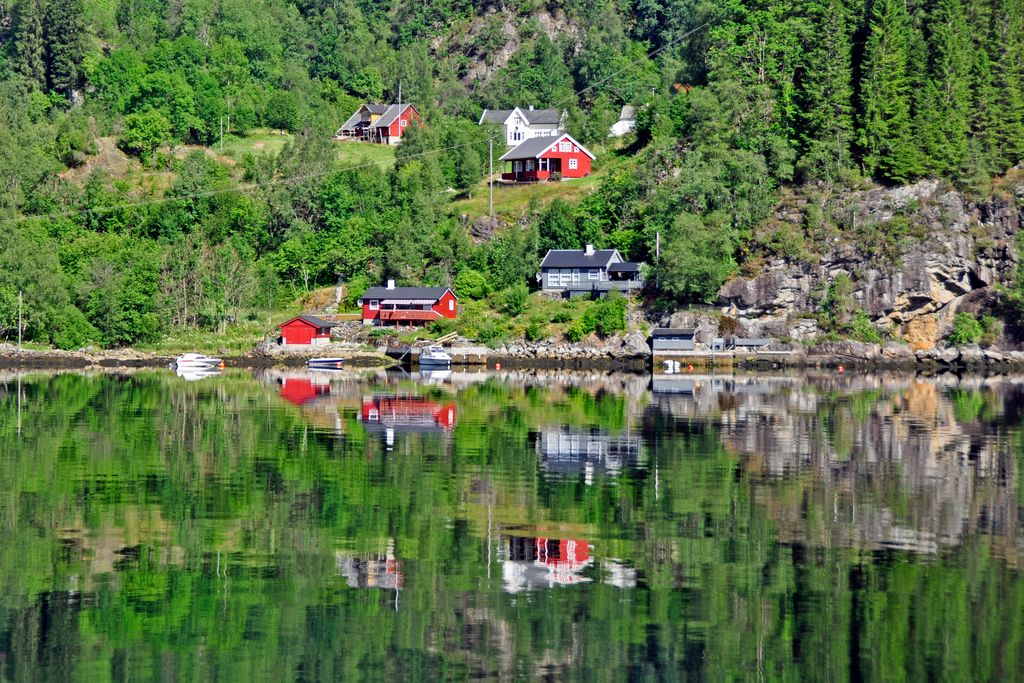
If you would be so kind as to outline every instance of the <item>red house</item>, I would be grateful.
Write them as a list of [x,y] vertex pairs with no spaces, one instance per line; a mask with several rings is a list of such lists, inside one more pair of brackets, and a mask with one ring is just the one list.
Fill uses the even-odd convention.
[[279,325],[281,332],[281,345],[316,345],[330,343],[330,330],[335,324],[310,315],[300,315]]
[[394,287],[394,280],[389,280],[386,287],[374,287],[367,290],[359,300],[362,310],[362,319],[364,324],[385,326],[406,323],[410,326],[417,324],[424,324],[444,318],[455,319],[457,315],[457,298],[451,289],[443,287]]
[[531,182],[571,178],[580,178],[590,175],[591,163],[596,157],[568,134],[564,134],[528,139],[502,156],[499,160],[510,162],[512,171],[502,174],[502,179],[519,182]]
[[413,104],[384,104],[368,103],[360,106],[352,116],[337,130],[335,137],[339,139],[354,139],[382,144],[398,145],[405,130],[413,121],[420,122],[422,118]]

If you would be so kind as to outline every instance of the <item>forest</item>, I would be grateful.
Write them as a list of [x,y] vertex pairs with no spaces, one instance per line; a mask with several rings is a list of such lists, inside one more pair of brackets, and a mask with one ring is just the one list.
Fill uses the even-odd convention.
[[[873,183],[900,184],[935,176],[974,196],[987,196],[998,177],[1024,159],[1024,0],[834,0],[761,2],[753,0],[568,0],[474,3],[444,0],[0,0],[0,340],[16,336],[19,291],[23,291],[26,338],[64,348],[145,344],[177,329],[222,330],[264,311],[286,310],[311,289],[344,284],[352,296],[388,277],[405,284],[485,283],[476,293],[487,298],[532,281],[540,255],[549,247],[609,246],[654,267],[660,287],[654,298],[675,303],[712,301],[720,284],[768,244],[760,229],[787,187],[815,196]],[[483,108],[527,105],[568,109],[570,133],[599,152],[594,192],[548,202],[532,202],[481,236],[453,202],[482,183],[491,131],[475,125]],[[331,134],[362,101],[395,101],[399,87],[425,118],[386,161],[342,158]],[[637,131],[620,146],[607,141],[606,132],[626,104],[638,106]],[[270,151],[252,143],[258,135],[282,142]],[[226,145],[243,150],[233,157],[222,153]],[[662,258],[653,258],[658,233]]]

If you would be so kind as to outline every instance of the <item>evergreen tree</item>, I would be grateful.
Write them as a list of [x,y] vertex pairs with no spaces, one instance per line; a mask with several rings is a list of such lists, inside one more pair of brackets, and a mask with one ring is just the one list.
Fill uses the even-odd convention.
[[83,44],[84,22],[82,0],[52,0],[46,4],[45,11],[46,67],[48,84],[51,89],[69,95],[80,83],[80,66],[83,54]]
[[994,135],[996,162],[1001,169],[1024,160],[1024,0],[994,0],[992,30],[988,42],[991,56],[994,100],[993,109],[996,124],[989,130]]
[[850,145],[853,139],[851,62],[852,54],[849,11],[842,0],[826,0],[822,2],[809,3],[807,10],[820,38],[809,51],[800,95],[802,116],[801,137],[802,157],[799,164],[803,172],[813,177],[834,179],[842,169],[850,165]]
[[941,0],[931,16],[930,27],[931,58],[928,78],[921,93],[921,104],[917,116],[917,125],[929,168],[937,172],[946,174],[958,172],[967,156],[970,123],[972,50],[971,39],[966,17],[961,0]]
[[912,90],[908,64],[914,36],[904,0],[876,0],[872,7],[860,85],[860,118],[859,141],[866,170],[885,179],[897,182],[905,182],[922,174],[924,170],[920,151],[914,138],[911,114],[911,102]]
[[15,18],[14,46],[15,54],[14,68],[30,82],[40,87],[44,87],[46,83],[45,46],[41,0],[25,0],[18,6]]

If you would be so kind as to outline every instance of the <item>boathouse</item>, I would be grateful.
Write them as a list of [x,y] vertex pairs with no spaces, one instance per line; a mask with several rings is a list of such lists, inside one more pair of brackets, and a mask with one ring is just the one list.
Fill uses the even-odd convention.
[[696,333],[696,329],[684,328],[655,328],[651,334],[651,345],[653,351],[690,351],[694,349],[694,341]]
[[336,324],[311,315],[299,315],[283,323],[278,326],[281,331],[280,344],[285,345],[315,345],[326,344],[330,342],[331,330]]
[[373,287],[368,289],[359,300],[362,310],[362,320],[365,325],[377,325],[381,326],[406,324],[411,325],[424,324],[445,318],[456,319],[458,311],[458,300],[451,288],[441,287],[396,287],[393,280],[389,280],[386,287]]

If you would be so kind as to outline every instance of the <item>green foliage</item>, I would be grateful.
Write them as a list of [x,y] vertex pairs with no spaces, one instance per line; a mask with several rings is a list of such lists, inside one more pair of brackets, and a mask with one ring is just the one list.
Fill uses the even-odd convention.
[[859,309],[854,315],[850,325],[850,336],[857,341],[867,343],[880,344],[883,342],[883,338],[865,311]]
[[464,269],[456,278],[454,284],[454,290],[459,297],[476,300],[480,300],[486,297],[490,290],[489,284],[485,275],[473,269]]
[[140,113],[132,113],[125,117],[124,130],[120,138],[120,145],[127,151],[137,155],[146,160],[150,159],[156,149],[170,139],[171,125],[167,118],[158,110],[151,109]]
[[848,274],[842,272],[837,274],[827,289],[820,305],[820,322],[823,329],[831,331],[839,331],[844,329],[851,321],[854,314],[853,283]]
[[980,321],[970,313],[957,313],[954,317],[952,329],[946,340],[956,346],[961,346],[980,343],[985,335],[985,329]]
[[527,340],[531,342],[537,342],[546,338],[548,333],[547,328],[543,321],[535,320],[531,320],[527,325],[524,331],[524,335]]
[[681,214],[673,222],[670,228],[662,237],[662,255],[655,267],[655,277],[663,290],[683,301],[709,302],[714,300],[720,287],[736,268],[733,252],[734,246],[727,233],[718,225],[708,225],[698,216],[691,214]]
[[529,303],[529,290],[526,284],[515,284],[497,295],[500,302],[499,307],[504,313],[510,316],[515,317],[519,316],[526,310]]

